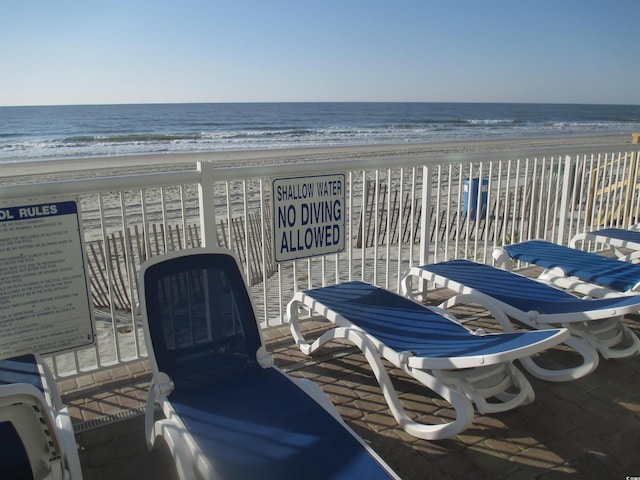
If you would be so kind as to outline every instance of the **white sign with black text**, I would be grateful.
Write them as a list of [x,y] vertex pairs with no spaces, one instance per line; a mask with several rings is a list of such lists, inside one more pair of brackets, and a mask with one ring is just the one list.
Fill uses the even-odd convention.
[[345,174],[340,174],[273,179],[272,185],[274,236],[274,254],[276,262],[281,262],[341,252],[345,247]]
[[0,205],[0,306],[0,358],[34,352],[43,354],[69,350],[91,345],[94,341],[94,335],[77,202],[71,200],[45,202],[28,205]]

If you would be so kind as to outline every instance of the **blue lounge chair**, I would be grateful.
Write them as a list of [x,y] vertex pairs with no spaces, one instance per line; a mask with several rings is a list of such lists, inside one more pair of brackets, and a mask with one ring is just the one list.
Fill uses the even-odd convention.
[[2,480],[21,479],[82,480],[82,473],[70,416],[67,409],[62,407],[58,391],[51,374],[44,363],[36,355],[29,354],[0,360],[0,475]]
[[569,242],[569,246],[573,248],[577,248],[589,242],[606,246],[614,253],[619,260],[626,261],[637,262],[640,257],[640,230],[638,230],[639,225],[635,225],[632,229],[608,228],[600,229],[575,235]]
[[557,327],[566,327],[573,335],[564,343],[575,350],[584,358],[581,365],[565,369],[551,370],[539,367],[530,359],[523,359],[524,366],[534,375],[545,380],[566,381],[582,377],[597,368],[599,358],[594,348],[605,358],[619,358],[631,356],[640,352],[640,340],[622,321],[622,316],[640,311],[640,295],[635,295],[598,299],[582,299],[562,290],[521,275],[467,260],[453,260],[436,264],[413,267],[407,271],[402,281],[403,294],[412,296],[412,282],[421,280],[445,287],[458,293],[440,306],[445,308],[462,303],[476,303],[488,307],[505,331],[512,331],[513,327],[508,317],[535,329]]
[[[288,305],[287,311],[293,337],[304,354],[311,354],[333,339],[346,339],[359,347],[371,366],[393,415],[399,425],[412,435],[426,439],[440,439],[455,435],[466,429],[473,421],[473,403],[480,413],[502,412],[533,401],[534,393],[527,379],[514,365],[512,361],[532,355],[566,340],[570,333],[565,329],[555,329],[526,332],[490,334],[469,331],[445,311],[424,306],[412,300],[367,283],[355,281],[296,293]],[[424,424],[411,419],[404,409],[382,362],[382,357],[449,402],[456,410],[456,418],[452,422],[441,424]],[[334,325],[311,344],[307,343],[299,325],[299,315],[304,306],[314,315],[327,320]]]
[[524,262],[544,268],[544,270],[538,277],[541,281],[593,297],[617,296],[622,292],[631,292],[638,291],[640,286],[640,265],[621,261],[593,253],[583,251],[541,240],[532,240],[495,248],[492,255],[498,266],[507,270],[513,270],[513,260]]
[[[219,249],[189,249],[156,257],[143,264],[140,274],[142,318],[153,374],[146,410],[146,435],[150,449],[159,435],[164,438],[175,459],[180,478],[268,479],[299,478],[311,479],[398,478],[390,469],[341,419],[332,404],[317,386],[308,380],[295,381],[275,367],[262,342],[250,298],[237,262],[230,251]],[[160,402],[165,418],[154,421],[154,404]]]

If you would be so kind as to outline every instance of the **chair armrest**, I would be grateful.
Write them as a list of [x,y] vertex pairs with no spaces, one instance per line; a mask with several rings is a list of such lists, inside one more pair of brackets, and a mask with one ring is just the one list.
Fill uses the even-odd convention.
[[64,445],[64,449],[66,456],[67,465],[71,479],[82,479],[82,471],[75,439],[71,417],[67,407],[65,407],[57,412],[55,420],[58,429],[60,441]]
[[272,355],[268,352],[264,346],[260,346],[256,353],[256,358],[259,365],[263,368],[268,368],[274,366],[274,361]]
[[145,412],[145,436],[148,449],[151,450],[155,442],[154,427],[155,420],[154,416],[155,408],[155,401],[159,400],[162,405],[163,398],[169,395],[174,390],[174,384],[170,377],[165,372],[160,372],[153,376],[147,397]]

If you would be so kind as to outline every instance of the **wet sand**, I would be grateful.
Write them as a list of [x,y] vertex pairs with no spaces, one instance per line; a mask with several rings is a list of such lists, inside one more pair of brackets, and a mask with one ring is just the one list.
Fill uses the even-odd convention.
[[415,164],[428,163],[433,164],[466,161],[508,160],[509,159],[607,153],[614,153],[640,149],[640,145],[632,143],[632,135],[548,137],[513,139],[492,139],[444,143],[389,145],[372,145],[337,147],[319,147],[261,150],[226,151],[222,152],[136,155],[93,158],[80,158],[12,163],[0,163],[0,177],[12,183],[31,183],[34,175],[44,175],[47,180],[72,177],[75,171],[90,171],[92,176],[106,176],[161,171],[194,170],[197,162],[212,162],[221,167],[230,167],[335,161],[357,159],[415,160]]

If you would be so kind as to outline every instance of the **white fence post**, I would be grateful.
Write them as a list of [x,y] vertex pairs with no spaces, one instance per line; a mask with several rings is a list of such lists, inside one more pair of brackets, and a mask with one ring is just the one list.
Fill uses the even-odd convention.
[[420,246],[420,265],[425,265],[429,263],[430,235],[431,212],[430,211],[432,190],[431,177],[429,167],[423,166],[422,198],[421,211],[422,209]]
[[218,243],[216,228],[215,203],[214,178],[213,164],[210,162],[197,162],[197,169],[200,174],[200,180],[198,184],[199,198],[199,208],[201,232],[201,246],[219,246]]
[[560,210],[558,213],[558,234],[557,243],[563,245],[565,244],[565,234],[567,219],[569,200],[571,193],[571,188],[572,184],[571,179],[571,173],[572,159],[570,155],[565,156],[563,179],[563,184]]

